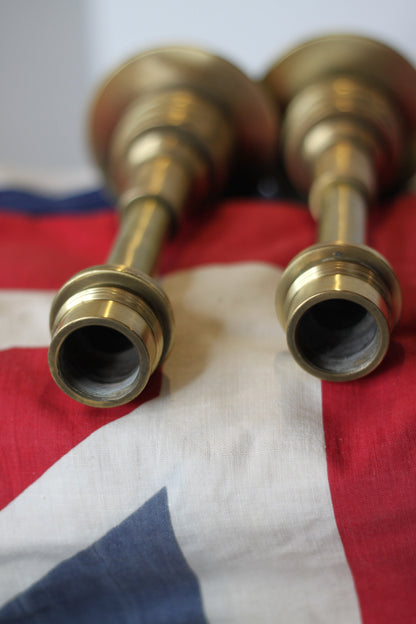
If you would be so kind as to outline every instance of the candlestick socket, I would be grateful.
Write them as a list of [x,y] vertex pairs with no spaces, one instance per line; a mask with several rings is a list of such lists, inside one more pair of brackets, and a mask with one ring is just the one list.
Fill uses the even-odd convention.
[[323,379],[334,381],[345,381],[355,379],[372,371],[383,360],[389,345],[390,335],[400,316],[401,310],[401,294],[398,281],[391,267],[381,255],[364,245],[334,243],[330,244],[316,244],[297,255],[287,267],[279,283],[276,295],[276,308],[279,321],[285,330],[289,349],[297,362],[310,373]]
[[88,405],[106,407],[123,404],[138,395],[145,387],[151,374],[167,356],[172,344],[174,325],[172,310],[168,299],[156,282],[146,275],[125,267],[104,265],[90,268],[75,275],[67,282],[53,302],[50,318],[52,339],[49,351],[49,366],[56,383],[71,397]]

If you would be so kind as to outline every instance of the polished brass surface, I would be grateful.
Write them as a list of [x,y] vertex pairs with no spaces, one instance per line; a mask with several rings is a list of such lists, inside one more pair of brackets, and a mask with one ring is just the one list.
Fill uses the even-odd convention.
[[106,265],[89,268],[76,275],[61,288],[52,305],[50,321],[52,339],[49,351],[49,365],[55,381],[72,398],[91,406],[110,407],[128,402],[144,389],[151,374],[167,356],[172,346],[174,327],[173,315],[168,298],[151,275],[155,271],[159,254],[165,238],[175,227],[185,208],[218,193],[226,179],[232,163],[250,161],[251,166],[260,168],[272,158],[277,132],[277,116],[262,90],[230,63],[209,53],[191,48],[163,48],[142,54],[130,60],[113,73],[100,89],[93,104],[90,121],[90,139],[95,158],[117,200],[121,219],[120,230]]
[[299,364],[309,372],[323,379],[338,381],[355,379],[372,371],[382,360],[388,348],[391,333],[401,314],[401,293],[397,278],[387,261],[378,253],[365,245],[368,206],[381,194],[396,188],[415,170],[414,151],[416,131],[416,70],[395,51],[380,43],[363,37],[335,35],[309,41],[291,51],[270,70],[265,79],[265,85],[283,112],[283,121],[280,156],[290,182],[302,194],[308,194],[309,207],[318,224],[318,243],[298,254],[286,268],[276,292],[276,306],[278,317],[286,332],[289,349]]

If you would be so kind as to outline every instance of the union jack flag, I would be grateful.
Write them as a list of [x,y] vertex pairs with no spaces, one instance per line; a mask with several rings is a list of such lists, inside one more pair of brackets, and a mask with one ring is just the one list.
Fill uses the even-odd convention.
[[117,229],[117,217],[100,191],[47,194],[47,188],[12,187],[4,182],[0,194],[0,466],[0,623],[182,623],[243,624],[324,622],[379,624],[416,622],[416,386],[416,197],[405,194],[372,211],[369,242],[391,261],[404,291],[404,312],[385,361],[371,376],[349,383],[324,383],[302,371],[291,359],[273,307],[276,287],[283,268],[295,254],[315,240],[315,226],[305,206],[296,201],[230,198],[186,219],[176,237],[166,245],[160,264],[161,281],[174,309],[177,329],[173,353],[137,400],[122,407],[101,410],[76,403],[54,386],[47,365],[49,307],[55,292],[76,271],[105,261]]

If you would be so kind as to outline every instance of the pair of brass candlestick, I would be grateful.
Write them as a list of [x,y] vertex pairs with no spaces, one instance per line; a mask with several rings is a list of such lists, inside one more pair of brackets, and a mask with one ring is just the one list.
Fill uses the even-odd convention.
[[[123,404],[141,393],[154,369],[169,355],[175,329],[169,300],[151,275],[165,237],[181,216],[184,209],[220,192],[235,161],[255,169],[259,173],[277,157],[294,187],[309,197],[310,210],[319,223],[318,243],[300,253],[285,270],[277,288],[276,303],[278,317],[286,331],[289,349],[302,367],[320,378],[339,381],[357,378],[375,369],[386,353],[392,331],[400,316],[401,294],[397,278],[384,257],[365,245],[367,206],[378,195],[397,187],[413,173],[416,129],[416,70],[397,53],[380,43],[362,37],[339,35],[315,39],[297,48],[273,66],[261,83],[255,84],[231,64],[211,54],[191,48],[163,48],[139,55],[118,69],[100,89],[93,105],[91,119],[91,141],[95,157],[116,197],[121,211],[121,228],[107,265],[90,268],[74,276],[59,292],[52,305],[49,362],[53,378],[68,395],[86,404],[103,407]],[[283,115],[280,133],[278,116]]]

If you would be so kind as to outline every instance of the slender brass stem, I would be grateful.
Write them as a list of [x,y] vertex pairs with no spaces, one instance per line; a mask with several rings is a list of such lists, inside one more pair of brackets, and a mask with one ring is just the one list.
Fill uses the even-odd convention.
[[341,242],[357,244],[365,244],[366,240],[367,212],[367,202],[361,191],[344,183],[329,186],[324,192],[320,202],[319,211],[320,216],[318,226],[318,243],[333,242]]
[[[353,136],[350,140],[346,140],[339,131],[338,137],[336,129],[332,129],[332,145],[320,153],[318,148],[314,161],[314,172],[309,193],[309,205],[312,213],[318,222],[318,243],[331,242],[335,241],[354,244],[366,244],[366,232],[368,204],[374,193],[375,183],[375,171],[371,156],[365,148],[354,138],[353,129],[351,131]],[[316,142],[319,127],[313,130]]]
[[124,212],[118,235],[108,259],[109,264],[129,267],[147,274],[153,274],[157,260],[171,224],[171,216],[165,205],[156,198],[136,199]]

